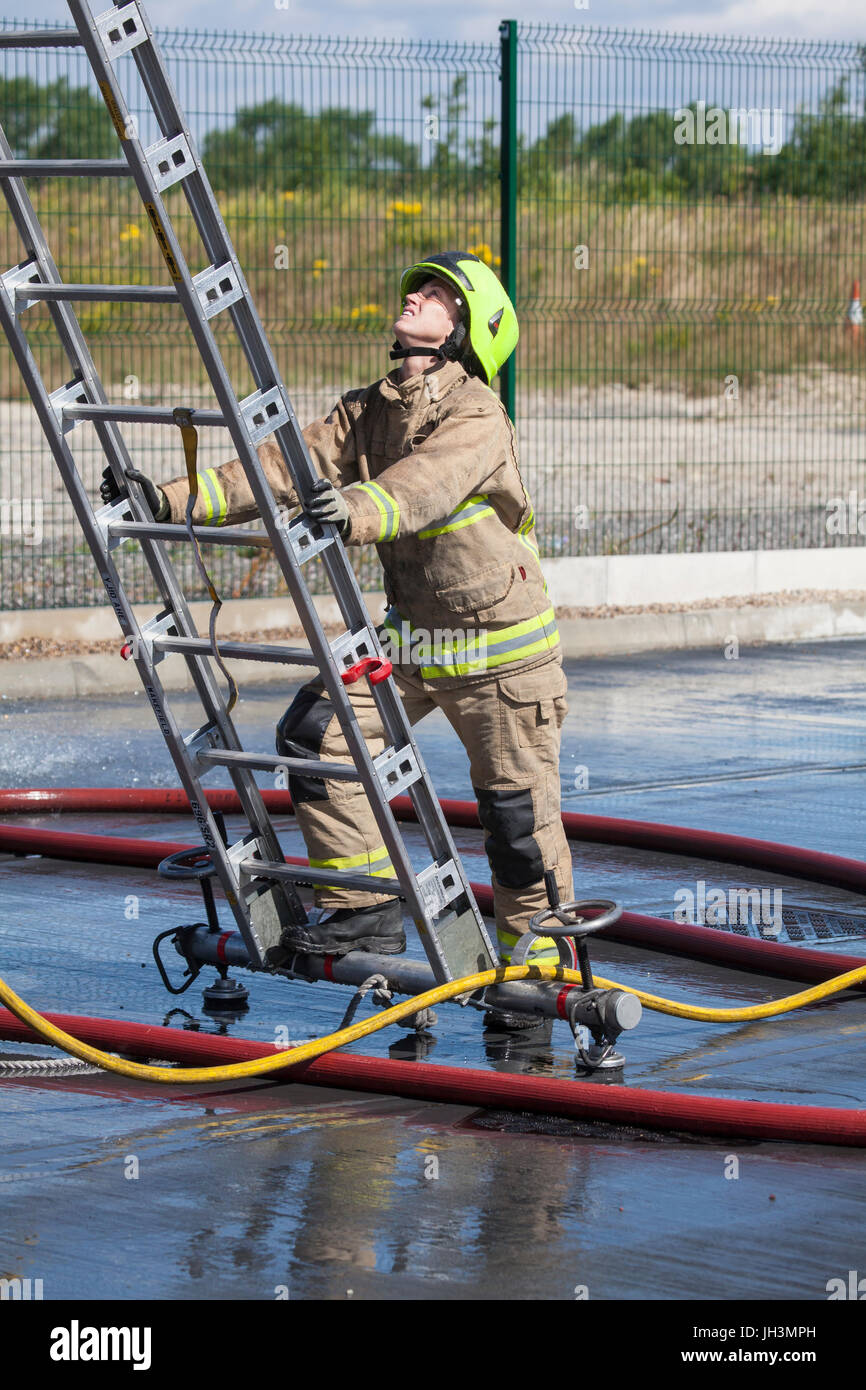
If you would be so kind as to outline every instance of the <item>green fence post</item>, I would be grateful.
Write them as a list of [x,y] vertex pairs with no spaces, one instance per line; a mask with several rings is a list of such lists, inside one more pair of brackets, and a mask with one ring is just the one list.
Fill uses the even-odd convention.
[[[503,20],[500,25],[501,135],[500,154],[501,208],[500,217],[501,279],[512,302],[516,302],[516,212],[517,190],[517,20]],[[500,396],[511,419],[515,418],[515,354],[512,355],[500,372]]]

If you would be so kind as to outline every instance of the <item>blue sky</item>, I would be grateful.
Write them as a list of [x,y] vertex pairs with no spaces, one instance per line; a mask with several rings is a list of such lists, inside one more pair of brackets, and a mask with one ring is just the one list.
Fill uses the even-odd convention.
[[[489,40],[501,18],[570,25],[582,22],[594,26],[720,34],[764,35],[826,39],[858,39],[866,37],[863,0],[721,0],[715,5],[702,5],[699,0],[588,0],[588,8],[576,10],[573,0],[521,0],[511,4],[498,0],[437,0],[433,3],[388,0],[278,0],[288,7],[277,9],[277,0],[233,0],[217,4],[207,0],[145,0],[145,8],[155,26],[235,29],[298,34],[368,35],[418,39],[427,37]],[[67,21],[69,12],[63,0],[14,0],[4,8],[8,17]],[[108,7],[107,0],[92,0],[96,13]]]

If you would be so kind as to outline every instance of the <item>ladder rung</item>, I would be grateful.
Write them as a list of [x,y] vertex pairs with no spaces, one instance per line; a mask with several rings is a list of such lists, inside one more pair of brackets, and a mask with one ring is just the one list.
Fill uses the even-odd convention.
[[244,767],[264,771],[275,771],[284,770],[320,780],[327,778],[334,780],[360,781],[360,774],[354,765],[311,759],[288,757],[269,754],[257,754],[225,749],[214,749],[197,753],[199,761],[229,767]]
[[[318,665],[309,648],[225,641],[219,640],[219,655],[224,658],[295,664]],[[213,649],[208,639],[168,636],[153,639],[153,646],[162,652],[173,652],[193,656],[213,656]],[[225,756],[233,761],[237,760],[238,755],[229,752]],[[282,765],[286,760],[274,759],[273,766]]]
[[58,29],[52,30],[38,29],[36,30],[0,31],[0,48],[12,48],[65,47],[81,45],[81,38],[77,29]]
[[68,160],[48,159],[22,159],[20,160],[0,160],[0,178],[19,177],[44,177],[48,176],[67,177],[94,176],[123,177],[132,177],[132,172],[126,160],[72,159]]
[[382,878],[348,872],[276,863],[252,858],[241,862],[239,867],[248,873],[267,878],[278,878],[296,882],[306,882],[392,895],[396,897],[404,896],[399,880]]
[[69,300],[111,302],[178,302],[177,291],[171,286],[123,285],[105,285],[66,283],[29,284],[16,285],[15,292],[16,298],[29,301],[36,300],[61,301]]
[[[81,403],[62,407],[64,417],[71,420],[105,420],[130,423],[144,423],[176,425],[172,409],[167,407],[127,406],[108,404],[97,404]],[[218,411],[197,409],[190,412],[192,424],[197,427],[204,426],[222,426],[225,422],[222,413]]]
[[[107,533],[111,538],[158,539],[166,541],[189,541],[189,533],[184,525],[176,523],[142,523],[123,520],[109,523]],[[238,528],[223,528],[196,523],[194,527],[196,539],[201,543],[210,543],[267,548],[272,544],[266,532],[244,531]]]

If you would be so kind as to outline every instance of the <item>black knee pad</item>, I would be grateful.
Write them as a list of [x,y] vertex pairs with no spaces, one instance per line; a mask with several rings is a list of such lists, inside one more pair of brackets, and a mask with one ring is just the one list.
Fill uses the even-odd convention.
[[541,850],[534,836],[535,818],[530,790],[480,790],[474,787],[481,824],[488,833],[484,845],[492,869],[499,883],[504,887],[515,889],[527,887],[543,878],[544,866]]
[[[278,755],[314,759],[320,758],[324,734],[334,715],[333,706],[318,686],[308,686],[301,689],[279,722],[276,733],[276,750]],[[328,800],[325,784],[322,780],[289,773],[289,789],[293,804],[297,805],[305,802]]]

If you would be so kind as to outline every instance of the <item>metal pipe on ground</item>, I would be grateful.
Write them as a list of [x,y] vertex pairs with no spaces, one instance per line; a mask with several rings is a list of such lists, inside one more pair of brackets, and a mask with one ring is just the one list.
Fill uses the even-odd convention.
[[[287,971],[276,971],[307,980],[332,982],[357,987],[374,975],[382,975],[395,993],[413,996],[435,987],[436,981],[430,968],[426,963],[370,952],[351,952],[342,957],[324,956],[298,956]],[[521,983],[497,986],[487,999],[499,1009],[533,1013],[540,1017],[566,1019],[565,998],[577,986],[554,983]],[[188,955],[198,963],[218,967],[249,968],[249,955],[239,932],[215,932],[205,925],[189,928],[185,944]]]

